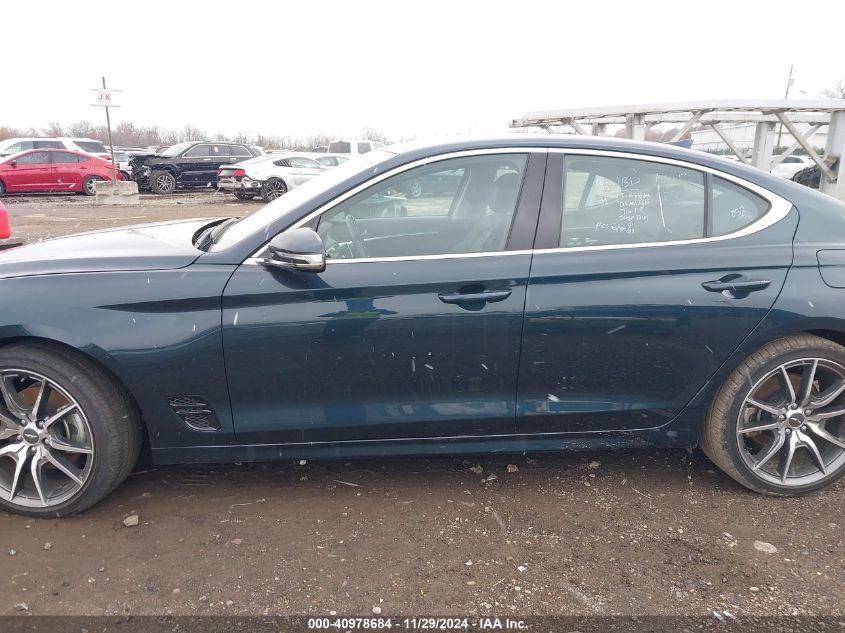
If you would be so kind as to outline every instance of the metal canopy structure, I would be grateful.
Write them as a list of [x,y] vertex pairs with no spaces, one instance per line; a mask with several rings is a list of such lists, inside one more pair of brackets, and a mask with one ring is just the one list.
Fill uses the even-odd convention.
[[[681,124],[671,141],[680,141],[695,127],[711,127],[741,161],[768,171],[790,154],[802,148],[821,169],[820,190],[845,202],[845,161],[839,160],[845,150],[845,100],[714,100],[708,101],[614,106],[529,112],[521,118],[512,120],[510,126],[514,128],[538,127],[554,134],[553,126],[570,127],[575,134],[607,135],[607,125],[625,125],[626,137],[645,141],[646,133],[653,126],[664,123]],[[757,124],[753,151],[750,158],[743,156],[721,124],[738,122]],[[793,144],[777,157],[773,157],[776,129],[779,124],[795,139]],[[809,139],[823,126],[829,126],[824,158],[820,157],[811,144]],[[795,124],[806,124],[806,131],[800,131]],[[590,133],[584,126],[591,126]]]

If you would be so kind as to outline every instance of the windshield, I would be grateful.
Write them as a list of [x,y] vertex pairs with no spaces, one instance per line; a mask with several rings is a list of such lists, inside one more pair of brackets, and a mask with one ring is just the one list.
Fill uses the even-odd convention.
[[321,194],[354,175],[370,170],[373,166],[395,156],[391,152],[384,150],[377,150],[348,161],[293,189],[256,212],[231,225],[210,250],[216,251],[228,248],[239,241],[269,225],[309,200]]
[[182,142],[184,143],[179,143],[159,152],[158,151],[158,155],[164,157],[174,157],[180,155],[184,151],[188,149],[193,143],[189,142]]

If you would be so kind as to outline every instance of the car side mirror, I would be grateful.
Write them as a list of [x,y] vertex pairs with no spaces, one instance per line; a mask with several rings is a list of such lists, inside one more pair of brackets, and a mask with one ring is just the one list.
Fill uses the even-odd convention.
[[9,162],[11,167],[16,167],[17,165],[17,160],[13,160]]
[[303,227],[288,230],[275,237],[268,246],[269,256],[262,261],[265,266],[275,267],[290,270],[298,270],[312,272],[323,272],[326,267],[326,259],[324,246],[321,237],[312,229]]

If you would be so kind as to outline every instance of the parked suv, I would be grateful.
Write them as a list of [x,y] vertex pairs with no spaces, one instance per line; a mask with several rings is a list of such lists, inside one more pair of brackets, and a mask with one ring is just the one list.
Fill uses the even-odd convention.
[[384,143],[362,139],[342,139],[331,142],[326,151],[329,153],[340,154],[351,154],[353,155],[364,154],[376,149],[384,147]]
[[179,143],[169,147],[159,153],[135,156],[130,162],[131,176],[138,184],[140,189],[160,194],[168,194],[178,189],[204,187],[216,187],[218,169],[223,166],[243,161],[261,155],[261,149],[244,144],[200,141]]
[[85,153],[105,159],[110,161],[110,155],[104,144],[100,141],[88,138],[73,138],[67,137],[43,138],[14,138],[0,141],[0,157],[7,156],[34,149],[63,149]]

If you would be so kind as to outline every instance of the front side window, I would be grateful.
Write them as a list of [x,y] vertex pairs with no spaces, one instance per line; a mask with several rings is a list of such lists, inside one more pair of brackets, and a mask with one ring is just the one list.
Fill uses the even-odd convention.
[[717,236],[729,234],[739,230],[751,224],[761,218],[768,210],[770,205],[766,200],[745,188],[721,178],[715,176],[713,180],[711,204],[712,212],[712,235]]
[[289,165],[295,168],[301,168],[316,169],[320,168],[320,164],[316,161],[306,157],[292,157],[288,159]]
[[206,157],[210,156],[210,145],[198,145],[185,152],[184,157],[187,158],[191,158]]
[[6,149],[6,153],[13,154],[28,150],[33,149],[34,145],[34,141],[22,141],[24,142],[19,142],[12,145]]
[[706,195],[704,175],[700,172],[683,167],[634,159],[597,156],[569,156],[564,160],[563,207],[560,247],[572,247],[659,242],[700,238],[704,236],[705,201]]
[[337,141],[331,143],[328,148],[328,152],[333,153],[339,153],[346,154],[351,153],[351,144],[348,142],[341,141]]
[[[527,159],[526,154],[500,154],[448,159],[411,169],[386,179],[353,196],[323,214],[317,221],[316,230],[323,240],[328,258],[338,259],[434,255],[505,251],[521,187]],[[437,187],[445,177],[453,186]]]
[[363,154],[368,152],[371,151],[372,147],[371,147],[370,143],[357,143],[357,150],[358,154]]
[[65,147],[61,141],[34,141],[34,148],[39,149],[62,149]]
[[18,165],[25,165],[46,164],[50,162],[49,152],[43,151],[33,151],[23,155],[16,159]]

